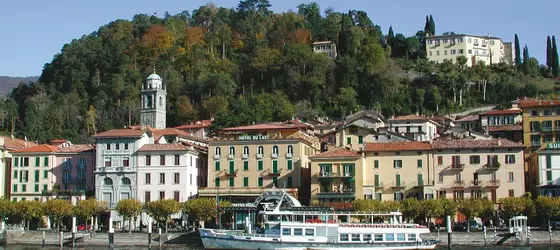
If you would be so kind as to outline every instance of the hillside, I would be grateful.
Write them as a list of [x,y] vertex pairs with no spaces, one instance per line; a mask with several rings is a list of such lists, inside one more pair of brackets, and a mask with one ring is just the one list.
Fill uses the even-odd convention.
[[[139,14],[128,20],[115,20],[84,36],[62,46],[61,53],[45,66],[38,83],[13,89],[12,97],[0,106],[6,110],[0,129],[8,132],[13,126],[17,133],[39,141],[47,141],[54,138],[67,138],[77,143],[90,140],[90,134],[139,122],[140,86],[155,69],[167,86],[167,126],[175,126],[197,119],[215,118],[214,128],[288,119],[292,117],[320,115],[338,118],[362,108],[380,110],[386,117],[417,112],[423,114],[445,114],[489,104],[505,103],[520,96],[533,96],[551,91],[549,82],[530,66],[523,73],[514,67],[502,64],[489,67],[479,63],[475,69],[448,62],[437,64],[424,60],[424,32],[435,33],[435,21],[426,26],[423,20],[409,20],[417,23],[419,31],[407,37],[403,34],[382,34],[381,29],[365,12],[358,10],[338,12],[331,9],[325,12],[315,3],[299,5],[298,12],[272,13],[268,0],[245,0],[233,9],[219,7],[209,4],[192,11],[162,17]],[[338,57],[334,59],[313,52],[312,43],[318,41],[336,41]],[[547,82],[548,87],[538,85],[542,82]]]
[[32,77],[18,77],[0,76],[0,98],[5,97],[16,87],[21,83],[26,83],[33,82],[37,81],[40,78],[36,76]]

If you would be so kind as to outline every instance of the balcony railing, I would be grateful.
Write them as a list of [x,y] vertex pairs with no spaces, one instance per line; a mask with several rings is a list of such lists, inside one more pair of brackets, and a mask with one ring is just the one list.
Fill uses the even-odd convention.
[[453,181],[451,184],[451,187],[456,188],[463,188],[465,185],[465,181],[463,180],[455,180],[457,181]]
[[501,184],[499,179],[495,179],[497,180],[491,180],[486,182],[485,185],[485,186],[490,187],[499,187]]
[[238,172],[238,169],[234,170],[233,172],[229,171],[226,171],[225,174],[227,177],[236,177]]
[[396,188],[402,188],[406,186],[406,182],[402,181],[400,181],[398,182],[396,181],[391,183],[391,187]]
[[500,168],[501,164],[499,162],[495,162],[493,163],[488,163],[484,165],[485,168],[489,170],[498,170]]
[[71,183],[72,182],[72,178],[63,178],[62,181],[62,183]]
[[541,132],[552,132],[553,130],[553,128],[551,127],[541,127]]
[[278,158],[278,154],[276,153],[271,153],[271,158],[274,159]]
[[554,131],[560,131],[560,124],[558,124],[554,127]]
[[478,187],[482,186],[483,182],[479,180],[472,180],[471,183],[471,187]]
[[541,142],[539,141],[531,141],[531,146],[541,146]]
[[257,159],[262,159],[263,158],[263,154],[261,153],[257,153],[256,156]]
[[67,170],[72,169],[72,164],[68,163],[63,163],[62,165],[63,169]]
[[454,163],[450,165],[451,169],[458,170],[463,170],[465,165],[465,164],[458,163]]
[[431,186],[433,186],[435,182],[433,180],[431,181],[426,180],[422,180],[420,181],[416,181],[415,184],[416,187]]
[[228,160],[229,158],[230,160],[235,158],[235,155],[233,154],[229,154],[228,156]]
[[85,183],[86,182],[86,178],[84,177],[79,177],[81,178],[77,178],[76,181],[78,183]]
[[336,173],[330,172],[320,172],[317,176],[317,177],[322,178],[343,178],[345,177],[350,178],[355,176],[355,173],[353,172]]
[[269,170],[269,175],[272,176],[280,176],[282,171],[282,169],[278,169],[276,172],[274,171]]
[[291,153],[286,153],[286,158],[292,158],[293,156],[293,154]]
[[249,158],[249,154],[242,154],[242,159],[248,159]]
[[375,182],[373,186],[376,188],[383,188],[384,187],[384,183],[380,181],[376,182]]
[[221,156],[222,155],[216,155],[215,153],[214,158],[214,160],[219,160]]

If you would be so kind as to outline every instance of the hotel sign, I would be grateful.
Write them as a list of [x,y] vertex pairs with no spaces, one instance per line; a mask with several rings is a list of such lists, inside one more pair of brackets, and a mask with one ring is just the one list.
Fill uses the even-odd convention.
[[244,140],[248,141],[257,140],[266,140],[268,139],[268,135],[243,135],[238,137],[238,140]]
[[560,142],[553,142],[555,143],[550,143],[547,145],[547,149],[551,149],[560,150]]

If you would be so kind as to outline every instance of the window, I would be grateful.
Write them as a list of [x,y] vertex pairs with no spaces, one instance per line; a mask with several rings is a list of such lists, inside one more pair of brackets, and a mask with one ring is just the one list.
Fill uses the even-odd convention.
[[243,181],[243,185],[244,187],[248,187],[249,183],[249,177],[244,177]]
[[121,144],[117,143],[115,145],[115,150],[119,150],[120,149],[120,145]]
[[44,166],[48,166],[49,159],[50,158],[46,157],[44,159]]
[[459,49],[459,54],[464,54],[464,50],[463,49]]
[[450,51],[452,55],[456,54],[456,50],[452,50]]
[[509,182],[514,182],[514,173],[513,172],[509,172],[508,177],[509,175]]
[[394,160],[394,168],[398,169],[402,168],[402,160]]
[[14,183],[12,192],[18,192],[18,189],[16,183],[15,185]]
[[146,163],[145,164],[146,166],[150,166],[151,164],[151,156],[150,155],[146,155],[145,159]]
[[447,55],[447,50],[444,50],[444,55]]
[[173,184],[180,184],[180,173],[174,173],[174,180]]
[[397,241],[405,241],[405,234],[397,234]]
[[551,111],[549,110],[544,110],[543,113],[544,116],[550,116],[551,115]]
[[159,176],[159,184],[165,184],[165,173],[160,173]]
[[35,182],[39,182],[40,176],[40,172],[39,170],[35,170],[34,175],[34,180]]
[[544,142],[547,143],[553,142],[553,138],[552,135],[545,135],[544,138]]
[[215,187],[220,187],[220,178],[218,177],[216,177],[214,183],[215,181]]
[[340,241],[349,241],[349,235],[347,234],[340,234],[339,237],[340,237]]
[[165,166],[166,164],[165,155],[160,155],[160,166]]
[[35,185],[34,186],[34,192],[39,192],[39,185],[37,184]]
[[129,149],[129,143],[124,143],[124,149],[127,150]]
[[439,173],[439,175],[438,182],[443,183],[444,181],[444,177],[443,173]]
[[234,187],[234,177],[230,177],[229,180],[229,187]]
[[220,162],[215,162],[215,171],[220,171]]
[[422,164],[423,166],[422,162],[424,162],[420,159],[418,159],[417,162],[417,168],[422,168]]
[[144,201],[147,203],[151,201],[151,195],[150,191],[145,191],[145,195],[144,199],[145,197]]
[[305,231],[305,235],[308,236],[314,236],[314,229],[312,228],[306,228]]
[[104,180],[104,185],[111,186],[113,185],[113,182],[111,178],[106,177]]
[[125,177],[124,177],[121,182],[122,182],[122,185],[129,186],[131,185],[131,180],[129,178]]
[[165,191],[160,191],[159,194],[159,199],[161,200],[165,199]]
[[263,155],[262,154],[264,153],[264,149],[263,146],[259,146],[257,150],[257,154]]
[[125,167],[129,167],[129,159],[130,158],[126,157],[124,158],[123,159],[123,166]]
[[215,156],[220,156],[221,155],[221,151],[220,147],[216,147],[215,150]]
[[293,146],[289,145],[287,148],[287,153],[289,154],[293,154]]
[[292,170],[293,168],[293,164],[292,160],[287,160],[287,168],[288,170]]
[[[47,179],[48,177],[48,170],[44,170],[43,173],[43,179]],[[17,175],[16,173],[16,177],[17,179]]]
[[374,234],[374,241],[383,241],[383,234]]
[[258,161],[258,166],[257,170],[263,170],[263,161]]
[[452,157],[452,164],[453,166],[457,166],[461,165],[460,158],[460,156],[459,155],[455,155],[453,156]]
[[235,155],[235,149],[232,145],[230,148],[229,146],[229,155]]
[[150,173],[146,173],[145,176],[145,184],[151,184],[151,175]]
[[351,137],[347,137],[347,144],[352,144],[352,140]]
[[385,234],[386,241],[393,241],[395,240],[394,235],[395,234]]
[[48,186],[49,185],[45,184],[43,186],[43,191],[47,191],[48,190]]
[[277,156],[278,152],[278,146],[274,145],[276,146],[273,146],[272,150],[272,154],[276,154]]
[[358,136],[358,143],[362,144],[363,142],[363,136],[359,135],[361,136]]
[[439,165],[443,165],[443,156],[438,156],[437,159],[437,164]]
[[174,191],[173,193],[174,201],[175,199],[178,203],[180,200],[180,191]]
[[40,158],[39,157],[35,157],[35,166],[38,167],[40,163]]
[[378,160],[374,160],[374,167],[375,169],[379,168],[379,161]]
[[537,121],[531,121],[530,124],[530,131],[533,132],[539,132],[540,128],[540,123]]
[[511,189],[509,191],[509,197],[515,197],[514,191],[515,190]]
[[461,177],[461,173],[457,173],[456,175],[455,173],[456,180],[454,181],[458,182],[461,182],[462,181]]
[[351,241],[360,241],[360,234],[351,234]]
[[394,193],[394,200],[397,201],[403,201],[403,198],[404,194],[402,192],[398,191]]
[[506,164],[515,164],[515,155],[507,155],[506,154],[505,159]]
[[15,170],[13,172],[13,178],[16,179],[18,178],[18,172],[19,171]]
[[416,240],[416,234],[408,234],[408,241],[412,241],[415,242]]
[[111,167],[111,159],[109,158],[105,158],[104,161],[104,166],[107,167]]
[[263,185],[263,177],[258,177],[258,181],[257,185],[258,187],[262,187]]
[[111,144],[107,143],[109,144],[106,144],[106,150],[111,150]]
[[371,235],[372,234],[363,234],[363,240],[364,242],[368,242],[372,240]]
[[175,165],[180,165],[180,156],[179,155],[175,155],[174,157],[175,163]]
[[470,158],[470,164],[480,164],[480,156],[478,155],[471,155]]
[[193,183],[193,177],[192,179],[193,175],[191,174],[189,174],[189,185],[192,185]]
[[282,235],[291,235],[291,228],[283,228],[282,231]]

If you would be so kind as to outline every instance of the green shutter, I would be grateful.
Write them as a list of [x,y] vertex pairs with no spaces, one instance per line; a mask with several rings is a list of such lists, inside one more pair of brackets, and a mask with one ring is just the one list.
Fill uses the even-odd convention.
[[39,192],[39,185],[37,184],[35,184],[34,188],[34,192]]
[[248,187],[249,183],[249,177],[244,177],[244,187]]
[[417,177],[417,181],[419,186],[423,185],[423,181],[422,174],[420,173],[418,173]]
[[18,191],[17,187],[17,184],[14,184],[13,187],[13,192],[17,192]]
[[17,157],[15,157],[15,161],[14,165],[16,168],[19,164],[19,158]]
[[401,184],[401,178],[400,174],[396,174],[396,186],[400,186]]
[[552,168],[552,163],[551,154],[548,154],[546,157],[547,161],[546,159],[546,168],[548,169]]
[[379,164],[378,160],[374,160],[374,168],[379,168]]
[[358,136],[358,143],[362,144],[363,142],[363,136]]
[[291,176],[288,176],[287,181],[287,188],[291,188],[293,185],[293,181]]
[[215,171],[220,171],[220,162],[215,162]]
[[220,187],[220,179],[221,178],[217,177],[215,179],[215,187]]
[[258,177],[258,181],[257,185],[258,187],[262,187],[263,185],[263,177]]
[[19,171],[15,170],[13,172],[13,179],[17,179],[18,177],[18,172]]
[[229,171],[230,175],[232,172],[233,174],[235,170],[234,161],[230,161],[229,164]]
[[47,191],[48,190],[48,186],[49,185],[45,184],[43,186],[43,191]]
[[49,159],[48,156],[44,158],[44,166],[48,166]]
[[272,181],[274,186],[278,185],[277,184],[278,178],[277,177],[273,177]]
[[40,171],[39,170],[35,170],[35,182],[39,182]]
[[293,165],[292,160],[287,160],[287,168],[288,170],[292,170],[293,169]]
[[229,185],[230,187],[234,187],[234,177],[230,177],[229,180]]
[[423,160],[419,159],[417,161],[417,166],[418,168],[422,168],[422,161]]
[[375,174],[374,179],[374,184],[377,188],[378,187],[380,186],[379,179],[379,175],[377,174]]
[[46,179],[48,178],[48,170],[44,170],[43,173],[44,173],[43,178]]
[[352,142],[351,137],[347,137],[347,144],[352,144]]
[[263,161],[258,161],[258,170],[263,170]]
[[553,181],[552,176],[552,171],[547,171],[547,181]]
[[35,165],[36,167],[40,166],[40,157],[37,157],[35,158],[36,162],[35,160]]
[[22,184],[22,192],[26,192],[26,185],[24,184]]
[[278,173],[278,166],[277,162],[278,164],[277,160],[273,160],[273,173]]
[[243,168],[246,172],[249,168],[249,162],[248,161],[244,161],[244,166]]

